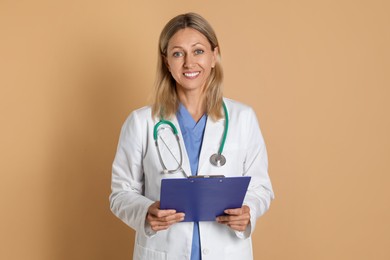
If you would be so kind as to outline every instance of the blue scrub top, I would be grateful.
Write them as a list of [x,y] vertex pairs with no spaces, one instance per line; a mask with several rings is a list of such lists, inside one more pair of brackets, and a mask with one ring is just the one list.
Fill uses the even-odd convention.
[[[191,170],[191,175],[197,175],[199,161],[199,157],[203,139],[203,137],[207,119],[207,114],[203,115],[197,123],[190,114],[183,104],[180,104],[176,116],[178,120],[183,139],[187,153],[189,158]],[[198,222],[194,222],[193,236],[192,245],[191,256],[191,260],[201,260],[201,249],[199,231],[199,227]]]

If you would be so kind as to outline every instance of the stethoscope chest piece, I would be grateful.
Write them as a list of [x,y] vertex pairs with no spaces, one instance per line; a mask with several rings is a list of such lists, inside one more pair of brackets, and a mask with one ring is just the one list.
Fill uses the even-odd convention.
[[225,165],[226,161],[226,159],[222,154],[216,153],[217,154],[213,154],[210,158],[210,163],[215,166],[220,167],[224,165]]

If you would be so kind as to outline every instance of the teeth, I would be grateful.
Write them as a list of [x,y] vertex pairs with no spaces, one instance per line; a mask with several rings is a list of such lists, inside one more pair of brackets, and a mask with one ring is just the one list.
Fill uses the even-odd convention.
[[187,77],[194,77],[198,75],[200,73],[198,72],[194,72],[190,73],[185,73],[183,74]]

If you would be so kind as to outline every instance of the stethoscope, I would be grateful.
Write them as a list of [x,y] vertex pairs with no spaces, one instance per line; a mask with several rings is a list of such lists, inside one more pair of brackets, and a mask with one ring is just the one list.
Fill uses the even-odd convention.
[[[178,131],[174,124],[168,120],[160,119],[160,121],[154,126],[153,135],[158,154],[159,160],[163,168],[163,174],[173,174],[181,171],[188,177],[182,168],[183,157],[182,152],[182,148],[180,144],[180,140],[179,138]],[[171,129],[174,135],[178,145],[179,149],[179,155],[180,159],[178,160],[174,157],[178,164],[177,168],[172,170],[168,170],[163,160],[158,142],[158,130],[161,125],[168,125]],[[228,121],[228,112],[225,104],[223,101],[223,107],[225,118],[225,124],[221,142],[217,153],[213,154],[210,158],[210,162],[213,166],[220,167],[226,164],[226,159],[224,155],[222,155],[227,135],[229,122]]]

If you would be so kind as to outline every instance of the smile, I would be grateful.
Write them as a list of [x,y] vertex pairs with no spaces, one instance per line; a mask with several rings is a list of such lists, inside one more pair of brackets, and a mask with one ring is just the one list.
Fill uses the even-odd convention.
[[186,72],[188,73],[183,73],[184,76],[188,78],[193,78],[197,77],[200,73],[201,72]]

